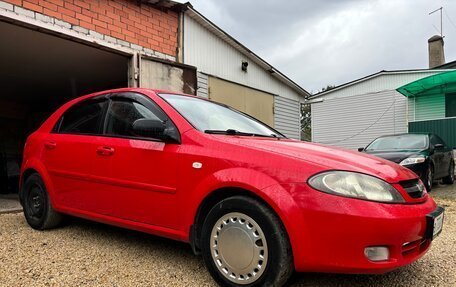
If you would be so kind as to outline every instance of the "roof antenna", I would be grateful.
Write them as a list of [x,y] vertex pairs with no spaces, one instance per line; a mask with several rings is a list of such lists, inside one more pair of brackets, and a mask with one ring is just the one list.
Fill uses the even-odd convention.
[[444,37],[443,34],[443,21],[442,17],[443,7],[441,7],[429,13],[429,15],[430,15],[440,10],[440,33],[442,38]]

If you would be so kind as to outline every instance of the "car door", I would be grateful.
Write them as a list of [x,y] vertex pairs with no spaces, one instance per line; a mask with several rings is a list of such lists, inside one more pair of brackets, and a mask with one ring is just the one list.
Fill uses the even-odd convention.
[[42,161],[47,169],[56,193],[55,199],[57,204],[70,208],[83,210],[88,209],[86,205],[90,197],[91,186],[90,175],[92,171],[92,163],[95,158],[93,142],[93,138],[101,132],[101,126],[107,102],[106,98],[102,97],[83,101],[69,108],[62,116],[57,123],[52,132],[46,135],[43,142],[44,146],[42,152]]
[[444,162],[444,157],[445,155],[443,146],[442,148],[435,147],[439,144],[441,144],[438,139],[436,135],[431,135],[430,138],[431,148],[433,152],[431,156],[434,162],[434,178],[440,178],[444,172],[444,166],[443,168]]
[[[132,130],[133,123],[139,119],[159,119],[166,123],[168,129],[172,129],[177,132],[177,128],[163,111],[150,99],[142,95],[134,93],[125,93],[111,96],[109,106],[107,110],[104,128],[104,133],[107,143],[99,146],[111,150],[110,154],[98,154],[98,158],[94,165],[96,169],[106,173],[100,176],[101,183],[105,185],[98,193],[102,197],[97,199],[99,201],[103,200],[104,204],[111,207],[108,215],[120,218],[165,227],[175,227],[177,223],[175,197],[176,192],[178,155],[179,144],[165,141],[154,138],[145,138],[136,136]],[[109,169],[109,176],[105,175]],[[96,172],[93,176],[99,176]]]
[[440,162],[441,168],[441,175],[442,177],[447,176],[450,168],[450,164],[452,160],[452,148],[449,147],[439,136],[435,135],[434,134],[436,141],[437,144],[440,144],[444,147],[440,149],[441,157],[441,164]]

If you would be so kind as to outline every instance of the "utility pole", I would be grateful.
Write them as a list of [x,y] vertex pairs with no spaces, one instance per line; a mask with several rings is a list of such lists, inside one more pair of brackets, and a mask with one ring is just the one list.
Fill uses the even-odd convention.
[[441,7],[429,13],[429,15],[430,15],[440,10],[440,32],[442,39],[443,37],[443,16],[442,18],[443,7]]

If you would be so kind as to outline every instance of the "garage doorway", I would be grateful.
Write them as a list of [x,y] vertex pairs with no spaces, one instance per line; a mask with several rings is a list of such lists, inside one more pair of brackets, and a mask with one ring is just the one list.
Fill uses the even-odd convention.
[[2,38],[0,45],[0,169],[0,193],[17,192],[18,177],[24,143],[28,135],[39,127],[45,119],[64,103],[78,96],[97,91],[128,86],[128,66],[130,57],[103,50],[77,42],[5,22],[0,22],[0,34]]

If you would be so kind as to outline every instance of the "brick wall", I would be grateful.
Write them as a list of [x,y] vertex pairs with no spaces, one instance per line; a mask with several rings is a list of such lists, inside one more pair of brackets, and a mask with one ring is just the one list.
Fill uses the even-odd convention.
[[178,14],[174,11],[158,9],[146,4],[138,4],[138,1],[122,0],[12,0],[2,0],[5,2],[57,19],[59,19],[74,26],[74,29],[81,27],[88,30],[93,31],[109,37],[123,41],[175,57],[176,55],[177,42]]

